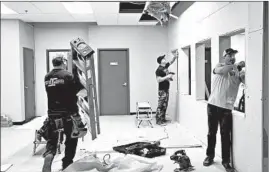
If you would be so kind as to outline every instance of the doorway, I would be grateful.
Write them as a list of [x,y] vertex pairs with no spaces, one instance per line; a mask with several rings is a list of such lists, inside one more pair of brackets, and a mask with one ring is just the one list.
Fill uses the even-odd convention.
[[34,51],[31,49],[30,49],[23,47],[23,55],[24,73],[24,85],[25,103],[25,121],[27,122],[34,118],[35,116],[35,72]]
[[130,104],[129,71],[129,49],[98,49],[98,59],[99,85],[100,107],[100,115],[126,115],[130,113]]

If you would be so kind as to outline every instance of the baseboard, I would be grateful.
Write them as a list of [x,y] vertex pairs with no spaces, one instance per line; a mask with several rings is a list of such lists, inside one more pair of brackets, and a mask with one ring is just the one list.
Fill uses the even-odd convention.
[[25,119],[24,121],[18,122],[13,122],[13,125],[22,125],[26,123]]
[[[136,112],[131,112],[130,115],[136,115]],[[147,112],[140,112],[140,114],[147,114]],[[156,114],[156,112],[152,112],[152,114]]]
[[37,116],[30,118],[30,119],[19,122],[13,122],[13,125],[22,125],[31,121],[38,117],[39,117],[41,116]]

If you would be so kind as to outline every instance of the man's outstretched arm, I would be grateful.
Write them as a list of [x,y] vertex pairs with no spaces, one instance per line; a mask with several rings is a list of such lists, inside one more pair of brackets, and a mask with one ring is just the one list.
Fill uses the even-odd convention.
[[224,66],[219,64],[214,68],[213,72],[214,74],[218,74],[223,75],[227,74],[235,68],[235,65],[224,65]]
[[178,53],[177,51],[174,55],[174,56],[170,62],[169,62],[171,66],[173,64],[178,57]]

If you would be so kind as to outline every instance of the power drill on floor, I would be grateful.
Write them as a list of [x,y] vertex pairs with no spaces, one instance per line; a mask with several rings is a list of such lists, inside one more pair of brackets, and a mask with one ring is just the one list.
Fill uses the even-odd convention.
[[[176,172],[182,172],[180,171],[188,172],[194,170],[194,169],[190,161],[190,159],[186,154],[185,150],[180,150],[176,151],[171,157],[170,155],[170,159],[174,161],[174,163],[175,163],[179,164],[180,168],[177,168],[173,171]],[[181,155],[178,155],[179,154]]]

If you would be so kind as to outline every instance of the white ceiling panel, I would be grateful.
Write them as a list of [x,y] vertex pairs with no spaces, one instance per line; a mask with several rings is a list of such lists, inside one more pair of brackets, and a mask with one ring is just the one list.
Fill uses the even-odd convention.
[[115,13],[115,14],[119,13],[119,2],[91,2],[92,9],[94,13]]
[[71,15],[67,14],[24,14],[26,15],[21,15],[20,19],[26,22],[75,22],[75,20]]
[[138,22],[138,25],[155,25],[159,22],[156,21],[154,22]]
[[100,25],[117,25],[118,18],[118,14],[106,14],[102,13],[96,14],[95,12],[94,16],[95,14],[95,18],[99,26]]
[[60,13],[65,13],[65,14],[69,13],[66,9],[61,2],[31,2],[34,6],[38,8],[42,13],[49,13],[53,14]]
[[137,25],[137,23],[139,22],[139,18],[140,19],[142,14],[140,13],[131,14],[129,13],[125,13],[123,14],[119,14],[118,17],[118,25]]
[[84,22],[95,22],[96,20],[93,14],[71,14],[73,18],[77,21]]
[[13,10],[18,13],[23,14],[25,14],[26,13],[25,9],[26,11],[27,9],[27,14],[39,14],[42,12],[31,3],[29,2],[3,2],[7,7]]

